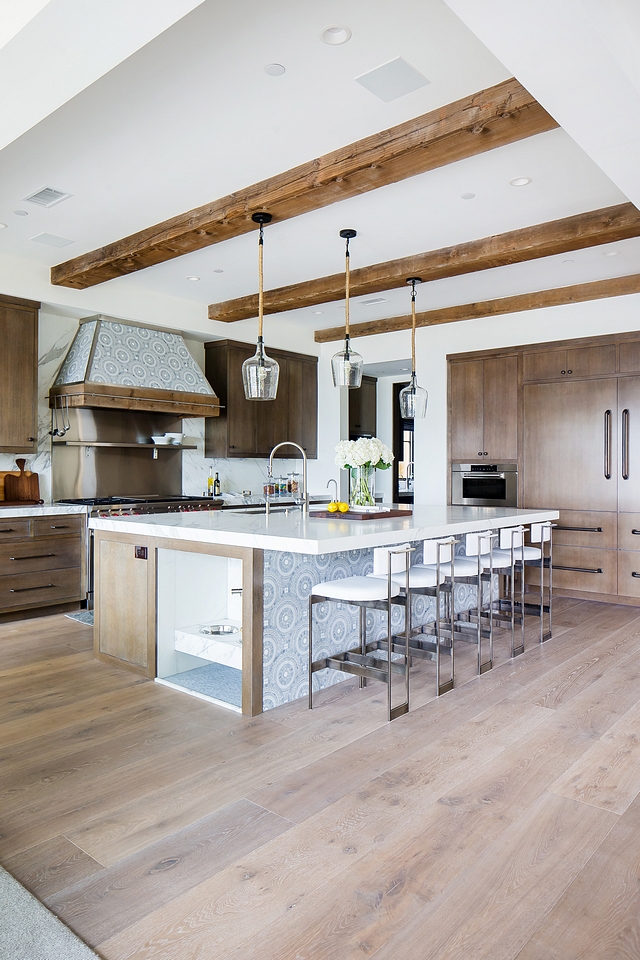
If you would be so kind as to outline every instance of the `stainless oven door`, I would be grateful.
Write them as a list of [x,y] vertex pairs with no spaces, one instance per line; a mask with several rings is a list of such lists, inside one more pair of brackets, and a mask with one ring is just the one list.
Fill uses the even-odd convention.
[[452,505],[503,507],[517,507],[517,470],[498,470],[494,472],[488,472],[458,471],[454,469],[452,473]]

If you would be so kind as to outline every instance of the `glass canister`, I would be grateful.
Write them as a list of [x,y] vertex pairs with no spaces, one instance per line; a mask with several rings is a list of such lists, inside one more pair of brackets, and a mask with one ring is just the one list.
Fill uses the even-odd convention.
[[294,472],[288,473],[287,482],[287,492],[293,495],[297,495],[299,491],[299,474]]
[[287,479],[283,476],[277,478],[276,483],[276,494],[279,496],[286,496],[287,492]]
[[275,483],[273,479],[269,479],[263,486],[263,492],[264,496],[275,496]]

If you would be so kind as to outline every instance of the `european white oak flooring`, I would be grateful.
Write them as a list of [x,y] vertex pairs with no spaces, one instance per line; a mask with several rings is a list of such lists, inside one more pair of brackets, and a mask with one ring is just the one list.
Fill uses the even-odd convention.
[[553,639],[540,646],[532,618],[524,655],[511,662],[506,632],[497,636],[494,669],[477,679],[473,645],[456,644],[456,688],[439,699],[434,697],[434,665],[418,662],[412,672],[412,711],[390,724],[385,721],[386,690],[380,684],[349,681],[318,694],[313,712],[300,700],[251,720],[93,660],[91,629],[60,616],[0,626],[0,862],[106,960],[348,960],[367,957],[377,960],[638,960],[640,954],[640,608],[558,598]]

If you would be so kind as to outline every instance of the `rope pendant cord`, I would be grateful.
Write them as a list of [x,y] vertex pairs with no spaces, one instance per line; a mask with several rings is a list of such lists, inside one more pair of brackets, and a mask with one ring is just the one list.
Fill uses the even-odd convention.
[[349,339],[349,310],[350,288],[350,264],[349,241],[349,237],[346,240],[345,265],[345,272],[346,276],[345,287],[345,328],[346,338]]
[[416,324],[416,312],[415,303],[416,299],[415,284],[415,280],[412,285],[412,335],[411,339],[412,361],[412,376],[415,376],[416,369],[415,356],[415,346]]
[[263,319],[264,301],[263,278],[263,255],[264,243],[263,238],[264,234],[263,229],[263,225],[261,222],[259,234],[259,283],[258,306],[259,317],[258,336],[262,341],[263,333]]

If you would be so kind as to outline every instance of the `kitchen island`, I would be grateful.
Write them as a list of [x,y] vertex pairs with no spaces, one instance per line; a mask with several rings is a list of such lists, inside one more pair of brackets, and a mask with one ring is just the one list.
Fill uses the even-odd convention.
[[[251,716],[304,695],[307,688],[307,606],[310,589],[318,582],[371,572],[374,547],[410,542],[416,549],[413,562],[420,562],[420,541],[449,535],[460,539],[468,532],[557,519],[558,511],[442,506],[416,506],[406,517],[370,520],[320,519],[296,509],[249,515],[223,511],[91,519],[95,537],[96,595],[95,655],[100,659],[123,664],[146,676],[188,689],[209,699],[220,700]],[[316,642],[319,655],[340,651],[357,628],[357,609],[344,604],[332,604],[320,611]],[[200,679],[221,668],[238,670],[239,692],[235,699],[209,695]],[[430,598],[419,598],[414,613],[423,624],[434,618]],[[371,612],[367,620],[370,637],[384,630],[384,618]],[[345,678],[328,669],[313,679],[323,686]],[[457,593],[456,605],[469,606],[473,600],[471,587]]]

